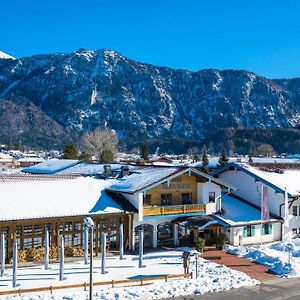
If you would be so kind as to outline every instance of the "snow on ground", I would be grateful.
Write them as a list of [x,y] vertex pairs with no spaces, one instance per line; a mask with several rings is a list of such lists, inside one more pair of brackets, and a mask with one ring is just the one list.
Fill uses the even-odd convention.
[[283,242],[279,242],[263,245],[251,246],[239,247],[227,246],[226,250],[230,253],[250,259],[255,262],[266,266],[272,271],[279,276],[284,277],[300,277],[300,238],[289,240],[289,243],[292,245],[291,250],[291,259],[289,263],[289,254],[286,247],[286,251],[284,251],[284,246]]
[[[94,287],[94,299],[158,299],[179,296],[221,291],[244,286],[253,286],[260,283],[256,280],[252,279],[244,273],[229,268],[225,266],[210,262],[202,258],[198,258],[198,278],[188,279],[173,279],[167,282],[162,281],[158,281],[152,284],[144,286],[118,287],[113,288],[107,287]],[[179,251],[159,251],[148,253],[144,255],[144,268],[138,269],[138,257],[133,255],[126,255],[124,260],[120,261],[116,256],[107,258],[107,274],[100,274],[100,261],[97,257],[94,261],[94,282],[124,279],[144,278],[162,275],[167,275],[183,273],[182,261],[181,257],[183,249]],[[82,261],[65,263],[65,275],[66,279],[63,281],[58,281],[58,272],[59,266],[53,263],[50,270],[45,271],[42,266],[19,268],[18,273],[18,285],[17,289],[22,288],[49,286],[88,282],[89,278],[88,266],[85,266]],[[22,300],[37,299],[88,299],[88,292],[84,292],[79,290],[65,290],[65,291],[55,292],[52,296],[45,292],[34,295],[26,294],[20,297],[12,296],[3,297],[3,299],[24,299]],[[5,276],[0,279],[0,284],[1,290],[12,290],[12,274],[11,270],[7,270]],[[195,274],[195,259],[192,257],[190,270]]]

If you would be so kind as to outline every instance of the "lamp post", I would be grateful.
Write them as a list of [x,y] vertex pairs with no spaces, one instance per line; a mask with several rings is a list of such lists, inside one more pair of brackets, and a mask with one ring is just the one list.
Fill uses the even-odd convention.
[[44,257],[44,266],[45,270],[48,270],[49,268],[49,231],[47,228],[45,231],[45,239],[44,244],[45,242],[45,247],[44,252],[45,250]]
[[94,221],[89,217],[85,217],[84,219],[84,223],[87,228],[90,229],[90,271],[89,296],[89,300],[92,300],[93,298],[93,260],[93,235]]
[[14,240],[13,245],[13,287],[16,287],[17,285],[17,277],[18,261],[18,253],[17,242],[18,241]]
[[1,272],[0,276],[4,276],[5,266],[5,260],[6,256],[5,247],[6,249],[5,240],[5,235],[3,234],[1,234]]
[[124,256],[123,258],[124,252],[124,242],[123,227],[123,223],[121,220],[120,224],[119,235],[119,259],[122,260],[123,260]]

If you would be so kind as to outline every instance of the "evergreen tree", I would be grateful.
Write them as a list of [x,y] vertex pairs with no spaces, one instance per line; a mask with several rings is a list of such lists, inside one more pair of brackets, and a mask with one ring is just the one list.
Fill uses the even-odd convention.
[[208,173],[209,171],[209,167],[208,169],[209,163],[208,157],[206,152],[206,148],[204,145],[202,153],[202,164],[201,171],[205,173]]
[[222,167],[228,164],[229,158],[228,160],[226,152],[227,151],[223,150],[219,158],[218,163],[219,166]]
[[107,149],[103,150],[103,151],[100,157],[100,162],[107,163],[115,162],[114,161],[114,155],[112,151]]
[[78,158],[80,161],[89,162],[91,161],[91,156],[87,153],[83,151],[79,156]]
[[63,158],[66,159],[78,159],[78,155],[77,150],[75,144],[71,143],[70,143],[66,145],[65,145]]
[[193,162],[199,162],[200,160],[199,156],[196,154],[195,154],[193,158]]
[[141,147],[140,153],[141,159],[142,157],[145,161],[148,160],[149,160],[149,149],[147,144],[145,142]]
[[9,151],[10,150],[13,150],[14,148],[14,143],[12,138],[9,138],[7,147]]
[[20,151],[24,151],[24,148],[22,144],[22,141],[19,139],[17,143],[15,145],[15,149]]

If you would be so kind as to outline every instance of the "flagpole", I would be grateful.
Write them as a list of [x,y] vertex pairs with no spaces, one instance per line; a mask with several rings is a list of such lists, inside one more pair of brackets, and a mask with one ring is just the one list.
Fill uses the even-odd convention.
[[286,245],[287,235],[289,224],[289,215],[288,198],[287,189],[285,186],[284,202],[285,206],[284,215],[283,234],[283,247],[284,253],[286,250]]
[[264,198],[263,189],[263,184],[261,184],[261,229],[260,227],[261,231],[260,229],[261,237],[261,247],[262,245],[262,239],[263,239],[262,235],[262,231],[263,225],[262,227],[263,221],[263,209],[264,201],[263,196]]

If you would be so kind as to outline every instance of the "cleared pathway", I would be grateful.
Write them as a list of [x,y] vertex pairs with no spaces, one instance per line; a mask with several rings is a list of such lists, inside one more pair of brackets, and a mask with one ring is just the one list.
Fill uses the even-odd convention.
[[269,271],[267,267],[254,263],[247,259],[230,254],[222,250],[217,250],[213,247],[207,247],[203,253],[202,257],[206,259],[226,266],[231,268],[245,273],[252,278],[262,281],[270,280],[279,278],[273,274]]

